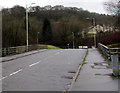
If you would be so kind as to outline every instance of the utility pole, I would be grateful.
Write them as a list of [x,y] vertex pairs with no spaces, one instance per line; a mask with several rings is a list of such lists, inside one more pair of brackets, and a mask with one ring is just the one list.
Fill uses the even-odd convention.
[[[92,19],[93,28],[93,32],[94,32],[95,24],[96,24],[95,21],[96,21],[95,18],[92,18]],[[94,45],[95,49],[96,47],[96,41],[97,43],[96,37],[96,33],[94,33]],[[89,20],[91,19],[91,18],[85,18]]]
[[74,32],[72,32],[73,36],[73,50],[75,48],[74,41]]
[[[98,33],[95,33],[94,36],[94,43],[95,49],[97,47],[96,44],[97,40],[96,39],[96,34]],[[96,28],[95,27],[96,22],[95,24],[95,18],[93,18],[93,28]],[[94,30],[95,29],[93,29],[93,30]]]
[[37,44],[39,44],[39,32],[37,32]]
[[27,50],[28,52],[28,8],[26,4],[26,38]]
[[[28,11],[29,8],[27,4],[26,6],[26,40],[27,50],[28,52],[29,40],[29,35],[28,31],[29,33],[28,29],[29,31],[28,22],[29,21],[28,18],[29,9]],[[36,3],[34,3],[29,4],[32,5]]]
[[68,50],[69,48],[69,44],[67,44],[68,46]]

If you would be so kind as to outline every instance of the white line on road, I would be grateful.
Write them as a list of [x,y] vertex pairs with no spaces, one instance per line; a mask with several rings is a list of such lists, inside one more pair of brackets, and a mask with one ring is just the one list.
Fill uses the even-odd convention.
[[62,52],[64,51],[59,51]]
[[41,61],[34,63],[28,66],[31,67],[40,63]]
[[10,76],[14,75],[20,72],[21,71],[23,70],[21,69],[19,70],[14,72],[9,75]]
[[54,55],[59,55],[60,53],[59,52]]
[[2,80],[8,77],[9,76],[4,76],[6,77],[2,77],[0,80]]

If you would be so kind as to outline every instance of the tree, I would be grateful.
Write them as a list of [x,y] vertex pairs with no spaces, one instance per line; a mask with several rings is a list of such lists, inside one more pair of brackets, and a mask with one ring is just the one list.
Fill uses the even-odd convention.
[[105,3],[106,8],[111,14],[116,15],[116,21],[115,26],[119,28],[117,29],[120,29],[120,0],[110,0],[110,1]]
[[46,18],[45,18],[43,23],[42,34],[42,38],[44,43],[51,43],[52,39],[53,35],[52,37],[52,30],[50,21]]
[[120,0],[110,0],[109,2],[105,2],[105,4],[107,11],[111,13],[112,14],[118,14],[120,10]]
[[[71,46],[72,44],[72,32],[76,33],[75,34],[75,42],[79,45],[81,44],[80,40],[83,41],[79,34],[77,37],[78,33],[81,34],[82,29],[88,28],[92,24],[86,20],[87,17],[92,18],[96,18],[97,24],[103,24],[107,25],[108,23],[111,27],[115,23],[114,20],[115,17],[114,17],[110,15],[104,15],[95,13],[91,13],[88,11],[83,10],[75,8],[66,8],[62,10],[46,10],[43,8],[39,6],[36,6],[36,9],[35,7],[31,7],[34,12],[29,12],[29,45],[37,44],[37,39],[39,39],[39,44],[46,43],[52,44],[58,46],[67,46],[68,42]],[[2,29],[2,46],[5,47],[10,47],[26,45],[26,27],[25,12],[25,8],[21,6],[17,5],[12,8],[3,8],[2,11],[2,25],[4,29]],[[50,19],[51,21],[47,20]],[[84,30],[87,31],[87,30],[88,29]],[[39,36],[38,34],[39,31]]]

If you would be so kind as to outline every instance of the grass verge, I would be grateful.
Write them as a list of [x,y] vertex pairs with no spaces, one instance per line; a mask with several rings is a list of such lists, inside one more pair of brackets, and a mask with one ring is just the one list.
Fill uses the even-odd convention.
[[47,48],[50,49],[61,49],[61,48],[51,45],[47,45]]
[[77,80],[80,74],[80,72],[82,68],[85,63],[86,58],[88,54],[88,48],[86,52],[86,53],[82,61],[82,62],[79,67],[73,80],[70,86],[67,90],[64,91],[64,93],[68,93],[69,90],[70,92],[73,85]]
[[75,79],[75,83],[76,82],[80,74],[80,72],[82,68],[85,63],[86,58],[88,54],[88,48],[86,52],[86,53],[83,59],[78,73]]
[[120,48],[120,43],[116,43],[117,44],[106,45],[110,48]]

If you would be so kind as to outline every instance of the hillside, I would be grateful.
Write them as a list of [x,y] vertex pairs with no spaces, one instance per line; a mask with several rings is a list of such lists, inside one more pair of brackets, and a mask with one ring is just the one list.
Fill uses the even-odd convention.
[[[81,33],[84,29],[85,30],[92,25],[92,20],[88,20],[85,18],[95,18],[96,20],[96,24],[104,25],[108,25],[113,26],[115,22],[115,17],[108,15],[100,14],[96,13],[92,13],[81,8],[71,7],[58,6],[60,5],[52,7],[48,6],[43,7],[37,6],[35,7],[31,7],[28,12],[29,12],[29,44],[37,44],[37,37],[38,39],[38,43],[46,43],[58,46],[65,46],[69,43],[71,47],[72,45],[72,32],[76,33],[75,34],[75,44],[77,47],[80,43],[81,38],[82,39]],[[25,11],[26,11],[24,7],[18,5],[11,8],[5,8],[2,10],[3,26],[3,47],[8,47],[17,46],[26,45],[26,15]],[[47,42],[44,42],[42,34],[43,32],[43,24],[46,17],[49,22],[50,22],[50,25],[52,33],[52,37],[51,41]]]

